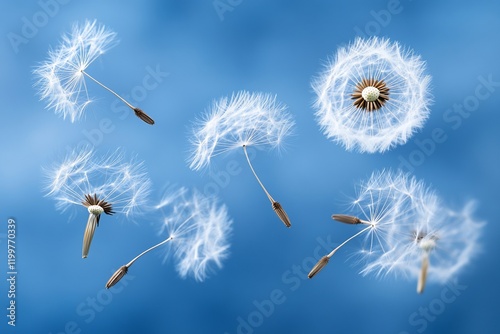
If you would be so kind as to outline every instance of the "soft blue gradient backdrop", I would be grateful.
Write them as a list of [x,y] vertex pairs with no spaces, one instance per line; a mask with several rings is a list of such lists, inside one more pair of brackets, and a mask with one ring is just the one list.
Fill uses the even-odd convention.
[[[481,77],[500,82],[499,58],[500,4],[494,1],[457,1],[403,0],[393,9],[391,1],[232,1],[234,9],[219,16],[212,1],[70,1],[63,5],[44,23],[42,6],[35,1],[12,1],[2,3],[0,65],[2,96],[0,185],[2,226],[0,232],[2,277],[6,276],[6,223],[9,216],[17,220],[18,307],[16,329],[6,325],[7,285],[4,277],[0,286],[1,333],[237,333],[241,318],[257,327],[240,329],[239,333],[492,333],[500,327],[498,194],[500,154],[500,85],[466,117],[447,121],[444,115],[453,105],[471,101]],[[135,224],[106,218],[98,229],[87,261],[80,258],[81,240],[87,213],[83,209],[73,218],[55,211],[53,198],[43,197],[43,168],[62,158],[67,149],[87,139],[85,133],[94,133],[102,119],[111,119],[113,130],[98,138],[98,150],[106,152],[120,146],[144,160],[154,184],[153,199],[157,200],[168,182],[204,190],[214,180],[209,173],[194,173],[186,165],[190,124],[216,99],[241,89],[275,93],[295,117],[297,130],[282,152],[257,151],[253,164],[273,196],[284,205],[294,225],[288,231],[276,217],[240,153],[215,158],[212,172],[224,171],[229,161],[236,161],[241,170],[216,191],[234,219],[231,254],[220,271],[202,283],[178,278],[172,263],[162,264],[160,250],[143,258],[132,267],[126,281],[105,293],[103,287],[112,272],[139,252],[160,240],[156,219],[146,219]],[[429,284],[423,296],[415,294],[415,280],[362,277],[350,256],[360,243],[353,242],[336,255],[326,269],[311,281],[304,279],[319,238],[339,243],[352,234],[353,228],[332,222],[329,215],[343,211],[356,183],[368,177],[373,170],[398,167],[402,159],[417,158],[417,142],[429,139],[436,128],[443,129],[447,138],[414,167],[414,174],[434,187],[449,205],[459,207],[470,198],[478,199],[477,217],[488,222],[481,240],[481,253],[456,280],[464,288],[452,303],[440,302],[444,286]],[[385,36],[414,49],[427,63],[434,99],[430,120],[409,142],[386,153],[369,155],[350,152],[324,138],[313,117],[311,80],[338,48],[361,34]],[[98,99],[83,119],[73,125],[45,109],[36,96],[31,71],[75,21],[95,19],[117,32],[120,43],[90,66],[88,72],[123,95],[130,95],[148,73],[147,67],[169,73],[139,104],[157,123],[151,128],[130,113],[123,119],[111,95],[89,82],[90,94]],[[12,33],[22,36],[23,25],[35,17],[41,26],[16,51],[8,40]],[[281,290],[280,303],[258,320],[257,306]],[[422,316],[418,313],[429,307],[439,315]]]

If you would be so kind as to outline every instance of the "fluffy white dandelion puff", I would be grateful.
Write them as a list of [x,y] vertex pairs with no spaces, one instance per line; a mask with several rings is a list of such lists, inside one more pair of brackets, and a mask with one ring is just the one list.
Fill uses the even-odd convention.
[[[423,182],[410,175],[400,172],[384,171],[373,173],[368,180],[360,185],[357,196],[353,203],[352,211],[359,213],[359,217],[343,215],[333,215],[334,220],[353,225],[361,224],[365,227],[342,243],[326,256],[329,258],[346,243],[364,234],[363,245],[358,253],[363,266],[360,274],[365,275],[372,273],[378,276],[393,275],[417,279],[417,292],[422,294],[427,280],[444,283],[457,275],[471,260],[478,250],[478,243],[484,223],[473,218],[474,202],[468,202],[459,212],[447,208],[434,191]],[[327,262],[319,264],[310,272],[314,276]]]
[[457,276],[472,260],[479,250],[479,241],[484,223],[473,217],[475,209],[475,202],[469,201],[458,211],[446,207],[442,204],[433,211],[420,215],[426,217],[420,220],[404,221],[399,224],[392,251],[387,253],[385,258],[374,264],[375,266],[389,268],[393,271],[401,273],[410,278],[417,278],[417,292],[422,293],[425,287],[426,281],[444,283]]
[[227,258],[230,245],[228,239],[231,231],[232,221],[229,216],[225,205],[219,205],[217,199],[205,196],[196,191],[190,191],[184,187],[178,188],[174,186],[167,188],[161,202],[155,207],[164,214],[159,235],[168,234],[166,239],[141,253],[125,265],[119,268],[106,284],[107,288],[113,286],[128,272],[128,268],[139,258],[150,251],[168,243],[170,247],[165,248],[164,263],[170,256],[175,259],[177,271],[182,278],[191,276],[198,281],[203,281],[218,268],[222,268],[222,262]]
[[[379,221],[383,224],[390,224],[380,245],[384,250],[375,255],[364,246],[359,253],[361,258],[364,262],[364,267],[360,273],[364,275],[371,273],[381,276],[392,273],[396,275],[405,273],[398,271],[394,263],[394,255],[401,251],[400,246],[401,240],[412,240],[412,233],[420,234],[424,230],[429,230],[429,224],[432,224],[434,215],[441,207],[441,201],[434,191],[416,178],[400,171],[384,171],[373,173],[371,177],[365,182],[360,187],[354,204],[359,211],[378,216]],[[404,226],[408,224],[415,224],[417,221],[420,227],[414,231],[404,231]],[[387,209],[380,209],[384,205]]]
[[86,207],[89,213],[89,218],[85,231],[82,249],[82,257],[86,258],[88,253],[95,229],[99,224],[102,212],[108,215],[119,213],[129,217],[141,212],[147,202],[151,184],[142,162],[137,162],[133,159],[129,161],[125,160],[125,154],[121,149],[105,156],[98,156],[91,148],[85,148],[81,150],[73,150],[64,160],[45,171],[47,184],[46,188],[47,196],[55,197],[57,209],[64,211],[75,205]]
[[215,197],[207,197],[195,190],[190,192],[182,191],[177,194],[182,194],[169,210],[170,214],[165,216],[163,226],[173,240],[173,256],[177,262],[176,269],[181,277],[193,276],[197,281],[203,281],[209,273],[222,266],[222,261],[227,258],[230,245],[228,239],[232,227],[232,223],[225,205],[220,205]]
[[429,91],[430,76],[425,74],[425,63],[410,50],[405,50],[397,43],[392,43],[388,39],[373,38],[367,39],[357,38],[351,45],[339,49],[334,58],[312,84],[316,94],[315,104],[317,121],[326,136],[343,145],[348,150],[357,150],[370,153],[386,151],[396,145],[404,144],[416,130],[422,127],[428,116],[431,99]]
[[82,117],[88,105],[93,101],[88,92],[86,77],[110,92],[132,109],[136,115],[148,124],[154,124],[154,121],[139,108],[132,105],[119,95],[86,72],[87,68],[100,56],[117,44],[116,33],[95,21],[86,21],[82,24],[74,24],[70,33],[63,35],[61,42],[57,48],[49,51],[47,60],[43,62],[33,71],[37,80],[35,84],[38,88],[41,99],[46,101],[48,109],[53,109],[56,114],[60,115],[64,118],[69,117],[72,123]]
[[282,145],[285,138],[292,133],[294,122],[286,110],[285,106],[277,102],[276,97],[268,94],[252,93],[242,91],[229,98],[223,98],[213,103],[212,107],[194,126],[191,139],[192,149],[189,161],[190,169],[199,170],[209,165],[212,158],[220,154],[235,150],[243,149],[245,155],[252,172],[271,203],[273,209],[285,226],[290,227],[291,223],[280,203],[274,200],[261,181],[252,165],[246,147],[261,147],[278,148]]
[[[421,183],[401,172],[395,173],[388,171],[374,172],[369,179],[358,186],[356,198],[352,201],[350,210],[353,215],[337,214],[332,215],[332,219],[350,225],[359,225],[364,227],[342,243],[326,256],[330,258],[347,243],[354,239],[363,239],[358,253],[362,261],[366,263],[362,273],[376,271],[380,273],[384,270],[389,270],[382,259],[387,259],[387,254],[395,248],[399,236],[397,228],[400,222],[418,220],[422,219],[417,215],[427,213],[423,208],[435,206],[436,198],[433,193],[424,191]],[[414,209],[416,203],[421,203],[422,212]],[[313,276],[320,270],[313,268],[309,276]]]

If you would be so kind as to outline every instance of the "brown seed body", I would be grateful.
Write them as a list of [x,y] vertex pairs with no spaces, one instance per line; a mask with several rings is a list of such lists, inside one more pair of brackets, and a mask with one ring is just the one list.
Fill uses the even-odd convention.
[[291,227],[291,223],[288,216],[283,208],[279,202],[273,202],[272,205],[272,207],[275,212],[283,223],[284,223],[287,228]]
[[106,284],[106,289],[108,289],[113,286],[121,280],[121,278],[123,278],[128,271],[128,267],[125,265],[121,267],[111,276],[111,277]]
[[332,219],[333,219],[340,222],[348,224],[361,224],[362,222],[360,219],[354,216],[339,214],[334,214],[332,215]]
[[329,261],[329,257],[327,256],[323,256],[311,270],[308,275],[308,278],[312,278],[327,265]]
[[155,123],[153,119],[149,116],[141,109],[137,107],[136,106],[133,110],[135,113],[135,115],[148,124],[152,125]]

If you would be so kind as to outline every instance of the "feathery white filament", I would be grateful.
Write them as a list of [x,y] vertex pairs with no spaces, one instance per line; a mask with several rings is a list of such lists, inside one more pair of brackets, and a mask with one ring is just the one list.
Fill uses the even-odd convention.
[[[111,153],[101,156],[97,155],[92,148],[76,149],[69,153],[63,161],[56,164],[45,171],[47,196],[55,197],[57,209],[64,211],[74,205],[80,206],[86,195],[97,195],[98,199],[105,201],[111,204],[114,212],[121,213],[128,217],[140,212],[148,200],[151,184],[142,162],[138,162],[133,159],[127,161],[123,150],[119,149]],[[89,213],[100,212],[103,208],[96,205],[88,207]]]
[[37,79],[35,84],[38,88],[41,99],[47,101],[46,108],[53,110],[64,118],[69,117],[72,123],[82,117],[86,108],[92,101],[88,93],[84,72],[90,64],[116,44],[115,40],[116,34],[95,21],[86,21],[82,24],[75,24],[69,34],[63,35],[62,40],[57,48],[49,51],[47,60],[41,63],[33,72]]
[[[196,191],[189,191],[185,188],[176,189],[173,187],[166,189],[162,205],[156,206],[163,211],[165,215],[160,233],[163,234],[165,230],[171,239],[170,248],[177,263],[176,268],[181,277],[193,276],[198,282],[206,279],[210,273],[214,271],[214,267],[221,268],[222,262],[228,255],[229,244],[228,239],[231,229],[232,221],[228,215],[226,206],[218,204],[216,199],[212,197],[206,197]],[[164,260],[171,254],[167,252]]]
[[212,107],[202,118],[198,120],[193,128],[191,140],[192,148],[189,160],[190,169],[197,170],[207,167],[213,157],[232,150],[239,149],[244,145],[249,146],[269,146],[275,149],[281,146],[285,137],[291,134],[294,124],[292,118],[286,111],[286,107],[276,101],[276,97],[268,94],[252,93],[241,91],[229,98],[223,98],[213,103]]

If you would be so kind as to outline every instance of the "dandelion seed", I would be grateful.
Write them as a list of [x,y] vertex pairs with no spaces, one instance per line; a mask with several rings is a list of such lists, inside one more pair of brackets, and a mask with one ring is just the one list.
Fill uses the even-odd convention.
[[141,257],[152,250],[157,248],[173,239],[170,237],[165,240],[149,248],[138,255],[125,265],[121,266],[110,278],[106,284],[105,287],[108,289],[113,286],[121,280],[128,272],[129,267],[136,261]]
[[467,202],[460,211],[452,210],[438,201],[438,205],[427,207],[431,210],[423,210],[420,203],[415,203],[415,210],[422,212],[419,219],[401,221],[397,226],[393,235],[391,243],[393,247],[384,258],[371,265],[375,267],[382,268],[388,272],[400,273],[407,277],[417,278],[417,292],[422,293],[428,280],[429,281],[445,283],[454,277],[469,264],[478,251],[478,244],[484,223],[473,218],[475,207],[475,202]]
[[102,214],[112,215],[116,213],[124,214],[127,218],[140,212],[141,208],[146,204],[149,193],[150,183],[142,164],[134,161],[126,162],[122,151],[118,150],[105,157],[97,157],[92,149],[88,148],[81,150],[73,150],[62,163],[56,164],[53,168],[46,170],[46,177],[48,184],[46,188],[47,196],[53,196],[56,200],[56,208],[63,211],[74,205],[82,205],[88,209],[89,216],[85,230],[82,247],[82,257],[86,259],[96,229],[99,225],[100,219]]
[[362,220],[357,217],[346,215],[338,214],[334,214],[333,216],[332,214],[332,219],[348,224],[361,224],[362,222]]
[[152,125],[154,124],[154,120],[149,116],[141,109],[137,107],[133,107],[135,108],[132,108],[136,115],[138,117],[148,124]]
[[127,274],[128,270],[128,266],[124,265],[117,270],[107,282],[105,287],[108,289],[113,286],[117,283]]
[[[377,263],[377,259],[385,258],[386,254],[392,249],[391,241],[395,232],[395,225],[404,220],[415,218],[415,211],[412,207],[412,201],[425,195],[430,206],[433,202],[434,198],[432,194],[418,191],[419,184],[410,179],[406,175],[401,173],[382,172],[373,174],[368,181],[360,184],[358,191],[358,195],[353,202],[352,209],[359,213],[361,217],[342,214],[333,214],[331,219],[350,225],[361,225],[365,227],[344,241],[325,256],[330,259],[335,253],[352,240],[364,235],[363,245],[360,253],[368,263],[364,270],[368,272],[374,270],[373,263]],[[314,276],[314,267],[310,274]]]
[[409,50],[405,50],[397,43],[392,43],[388,40],[374,37],[369,39],[356,39],[352,45],[339,49],[334,59],[312,84],[317,96],[315,103],[317,121],[326,136],[343,145],[348,150],[357,150],[370,153],[386,151],[396,145],[404,144],[416,130],[422,127],[428,116],[431,99],[429,91],[430,76],[424,74],[425,64]]
[[330,257],[326,256],[323,256],[311,270],[309,274],[308,273],[308,278],[312,278],[328,264]]
[[274,199],[267,190],[261,181],[254,169],[252,165],[247,152],[246,145],[243,145],[243,149],[248,163],[253,174],[261,187],[270,201],[273,209],[282,222],[284,223],[286,227],[291,227],[291,223],[285,211],[282,207],[280,203],[274,200]]
[[271,201],[273,210],[275,211],[277,215],[280,219],[285,225],[287,227],[291,227],[291,223],[287,214],[283,208],[282,207],[280,203],[275,201],[271,198],[270,197]]
[[198,170],[208,165],[213,157],[223,153],[242,148],[249,166],[254,176],[270,201],[274,211],[287,228],[291,226],[290,219],[281,205],[272,197],[259,178],[251,162],[247,150],[249,146],[256,147],[269,146],[273,148],[280,147],[285,137],[291,134],[294,123],[290,116],[285,111],[285,107],[276,102],[276,97],[265,94],[254,94],[246,92],[240,92],[229,99],[224,98],[216,102],[208,113],[198,123],[193,130],[192,149],[190,160],[190,169]]
[[460,212],[448,209],[431,188],[415,178],[401,172],[382,171],[372,174],[368,181],[362,183],[359,188],[357,197],[353,202],[353,209],[359,213],[359,218],[357,216],[333,215],[333,219],[344,223],[358,225],[357,219],[365,227],[336,247],[327,257],[329,258],[347,243],[364,234],[363,246],[359,253],[364,263],[361,275],[374,273],[378,276],[393,274],[417,278],[417,292],[422,293],[428,281],[447,282],[468,264],[477,251],[479,238],[483,224],[472,217],[474,202],[468,202]]
[[47,109],[54,109],[56,114],[61,114],[64,118],[69,117],[72,123],[81,118],[86,108],[92,101],[89,95],[85,78],[88,78],[114,95],[134,111],[137,116],[148,124],[154,124],[153,120],[140,109],[135,107],[114,91],[106,86],[85,71],[98,57],[116,45],[115,38],[117,34],[94,21],[87,21],[82,25],[75,24],[70,34],[62,36],[62,40],[57,49],[49,51],[48,59],[42,63],[34,70],[34,74],[37,78],[36,84],[39,88],[41,99],[47,100]]
[[[181,277],[193,276],[198,281],[204,281],[208,276],[209,272],[213,272],[213,263],[217,268],[222,268],[222,262],[228,255],[229,244],[227,239],[231,229],[232,221],[228,216],[226,206],[218,206],[216,199],[204,197],[196,191],[190,192],[185,188],[179,188],[171,187],[166,190],[163,198],[156,209],[166,213],[162,223],[160,234],[168,233],[167,239],[146,250],[116,271],[106,284],[107,288],[113,286],[128,272],[128,268],[143,255],[170,241],[170,245],[177,263],[176,269]],[[164,261],[170,256],[171,252],[167,249]]]
[[358,236],[368,231],[369,230],[374,228],[374,225],[370,225],[349,238],[347,239],[328,254],[321,258],[318,262],[313,268],[308,275],[309,279],[315,276],[328,262],[331,257],[342,247],[347,243]]

